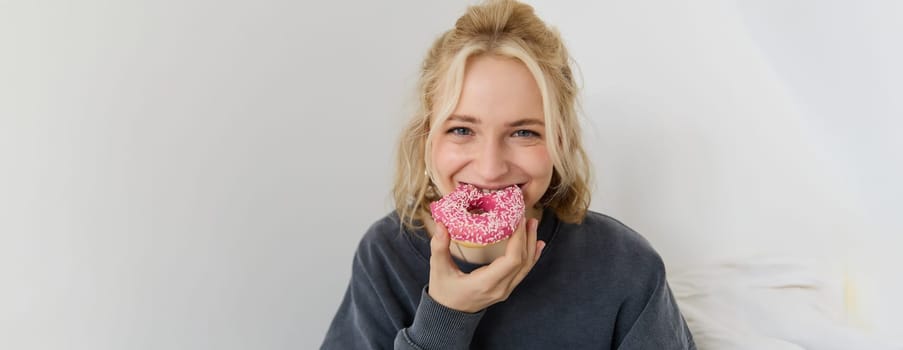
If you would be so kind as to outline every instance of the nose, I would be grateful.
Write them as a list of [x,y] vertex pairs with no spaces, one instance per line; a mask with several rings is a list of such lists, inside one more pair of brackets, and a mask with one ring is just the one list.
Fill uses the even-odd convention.
[[495,141],[488,141],[483,146],[475,160],[477,167],[477,172],[484,184],[491,184],[496,182],[500,182],[509,170],[508,150],[503,142]]

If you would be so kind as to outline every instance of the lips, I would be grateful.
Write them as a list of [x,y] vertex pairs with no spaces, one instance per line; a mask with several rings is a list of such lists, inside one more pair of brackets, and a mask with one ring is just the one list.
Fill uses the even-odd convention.
[[474,187],[479,191],[483,191],[485,194],[488,190],[490,192],[495,191],[499,191],[504,190],[509,187],[515,186],[521,189],[523,189],[524,183],[511,185],[501,187],[481,186],[476,185],[474,184],[459,182],[458,187],[462,185],[469,185]]

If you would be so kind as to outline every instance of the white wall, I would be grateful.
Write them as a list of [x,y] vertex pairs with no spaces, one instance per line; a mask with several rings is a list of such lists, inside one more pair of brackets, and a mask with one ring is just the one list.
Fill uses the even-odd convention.
[[[13,1],[0,4],[0,348],[33,349],[247,349],[316,348],[348,282],[352,252],[365,227],[392,209],[389,193],[394,140],[411,103],[417,66],[430,42],[464,10],[466,2],[330,2],[98,1],[86,2]],[[901,175],[901,80],[899,38],[901,6],[890,2],[849,3],[832,2],[695,2],[687,4],[651,0],[627,2],[534,2],[541,16],[560,28],[582,70],[589,151],[597,165],[598,188],[592,208],[614,214],[648,237],[673,269],[713,260],[781,252],[817,258],[832,268],[849,271],[858,288],[859,318],[877,332],[890,333],[903,306],[891,296],[903,293],[893,249],[900,246]]]

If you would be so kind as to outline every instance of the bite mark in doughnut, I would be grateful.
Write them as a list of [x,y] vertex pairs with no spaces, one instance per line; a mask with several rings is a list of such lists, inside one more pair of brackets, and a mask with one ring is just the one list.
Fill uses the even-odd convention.
[[443,223],[446,227],[452,240],[466,247],[484,247],[509,238],[516,229],[523,217],[525,207],[522,190],[517,186],[513,185],[501,190],[489,193],[484,193],[473,185],[467,184],[459,184],[455,190],[437,201],[430,204],[431,213],[435,221]]

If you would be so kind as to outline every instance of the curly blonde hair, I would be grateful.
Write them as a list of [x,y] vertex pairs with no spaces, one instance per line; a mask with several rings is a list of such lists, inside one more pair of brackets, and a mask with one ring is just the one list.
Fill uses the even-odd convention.
[[429,217],[429,203],[441,198],[429,174],[434,174],[429,151],[439,127],[454,110],[460,96],[465,68],[468,58],[479,55],[497,55],[515,58],[524,63],[536,81],[542,96],[546,133],[553,142],[546,143],[554,168],[550,186],[537,205],[551,208],[560,219],[566,222],[578,223],[582,221],[590,204],[590,164],[581,140],[581,130],[577,115],[577,88],[570,66],[570,58],[558,32],[536,16],[531,6],[510,0],[492,0],[478,6],[471,6],[457,21],[454,28],[444,33],[435,41],[422,64],[418,86],[419,102],[417,111],[403,130],[398,144],[396,169],[393,192],[397,212],[403,224],[410,229],[423,228],[423,219]]

